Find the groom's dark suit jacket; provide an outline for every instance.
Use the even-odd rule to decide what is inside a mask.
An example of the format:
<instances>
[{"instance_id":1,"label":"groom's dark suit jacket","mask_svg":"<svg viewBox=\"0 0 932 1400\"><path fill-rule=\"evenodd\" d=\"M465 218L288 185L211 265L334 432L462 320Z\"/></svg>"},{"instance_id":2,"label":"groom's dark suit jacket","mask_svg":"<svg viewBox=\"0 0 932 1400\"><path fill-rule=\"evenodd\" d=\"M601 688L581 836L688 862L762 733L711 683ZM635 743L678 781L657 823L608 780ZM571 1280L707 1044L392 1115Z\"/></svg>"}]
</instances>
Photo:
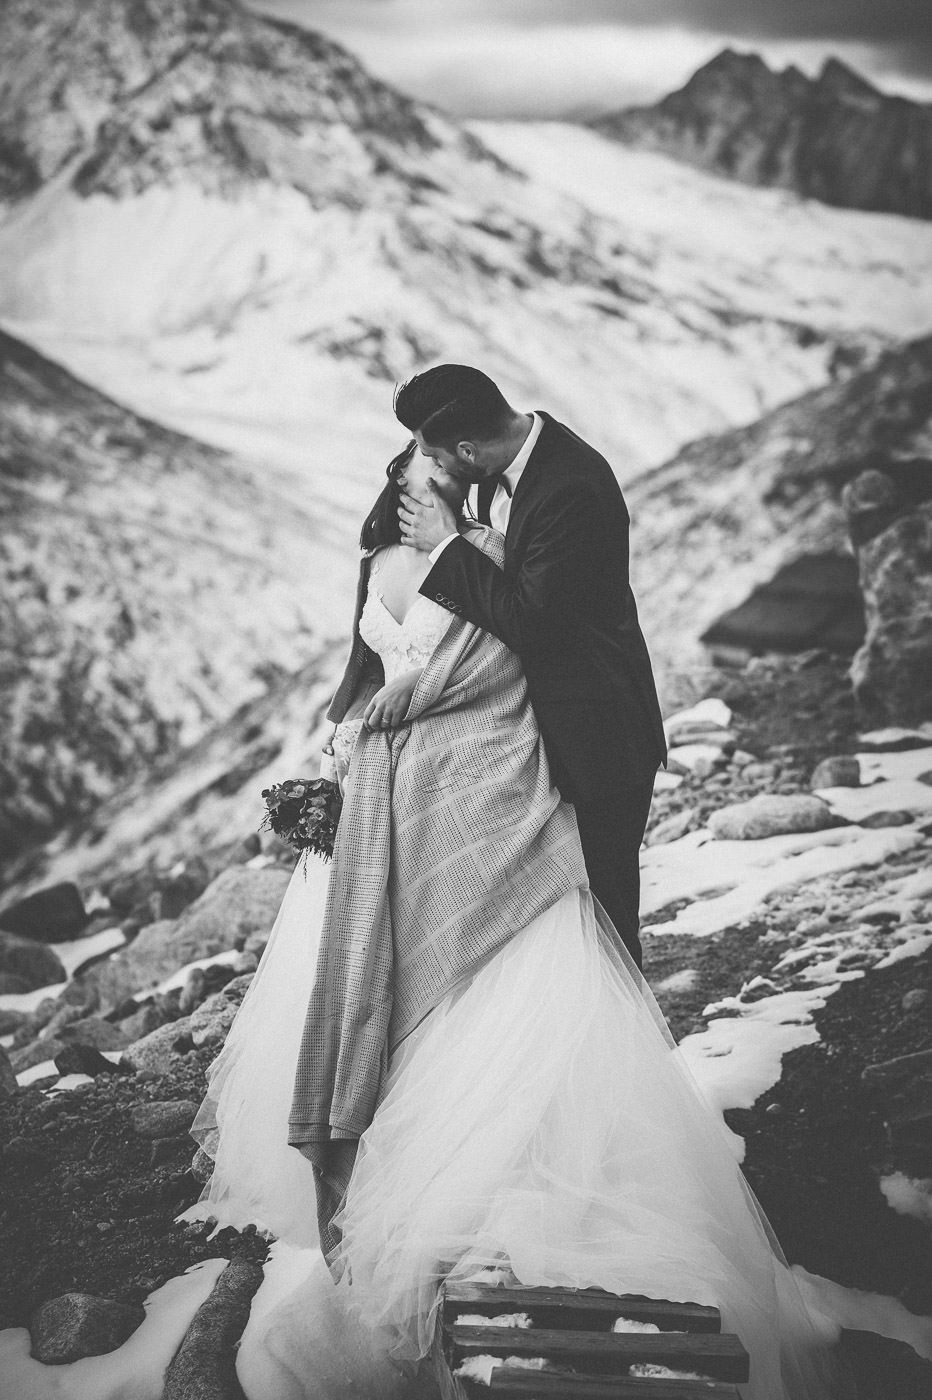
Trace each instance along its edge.
<instances>
[{"instance_id":1,"label":"groom's dark suit jacket","mask_svg":"<svg viewBox=\"0 0 932 1400\"><path fill-rule=\"evenodd\" d=\"M627 783L651 773L667 758L662 721L650 661L629 582L629 515L619 486L606 460L567 427L541 411L544 426L514 492L506 535L504 573L488 557L460 537L447 545L419 590L452 612L493 633L521 657L555 779L565 799L588 806L617 799Z\"/></svg>"}]
</instances>

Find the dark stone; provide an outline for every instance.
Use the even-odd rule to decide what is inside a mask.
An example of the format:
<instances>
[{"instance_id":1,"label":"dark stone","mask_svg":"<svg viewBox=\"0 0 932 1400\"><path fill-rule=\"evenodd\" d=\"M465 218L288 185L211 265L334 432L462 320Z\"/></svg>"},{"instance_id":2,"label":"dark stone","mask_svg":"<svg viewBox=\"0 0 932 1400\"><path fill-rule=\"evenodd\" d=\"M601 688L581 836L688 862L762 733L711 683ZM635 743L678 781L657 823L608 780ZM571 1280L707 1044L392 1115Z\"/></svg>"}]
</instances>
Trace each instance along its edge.
<instances>
[{"instance_id":1,"label":"dark stone","mask_svg":"<svg viewBox=\"0 0 932 1400\"><path fill-rule=\"evenodd\" d=\"M19 979L26 984L24 990L29 991L67 980L65 968L53 949L31 939L8 931L0 931L0 975L7 974Z\"/></svg>"},{"instance_id":2,"label":"dark stone","mask_svg":"<svg viewBox=\"0 0 932 1400\"><path fill-rule=\"evenodd\" d=\"M121 1072L120 1066L110 1060L99 1050L92 1045L79 1044L67 1044L55 1054L54 1060L57 1069L62 1075L79 1073L95 1077L100 1074L113 1074Z\"/></svg>"},{"instance_id":3,"label":"dark stone","mask_svg":"<svg viewBox=\"0 0 932 1400\"><path fill-rule=\"evenodd\" d=\"M166 1371L163 1400L243 1400L243 1393L235 1373L235 1348L248 1320L251 1302L263 1279L262 1266L245 1259L233 1259L220 1276L211 1294L195 1314L179 1350Z\"/></svg>"},{"instance_id":4,"label":"dark stone","mask_svg":"<svg viewBox=\"0 0 932 1400\"><path fill-rule=\"evenodd\" d=\"M870 829L881 829L902 826L913 823L915 819L914 813L901 810L874 812L860 819L858 825Z\"/></svg>"},{"instance_id":5,"label":"dark stone","mask_svg":"<svg viewBox=\"0 0 932 1400\"><path fill-rule=\"evenodd\" d=\"M16 974L0 971L0 995L21 995L27 993L33 989L28 979Z\"/></svg>"},{"instance_id":6,"label":"dark stone","mask_svg":"<svg viewBox=\"0 0 932 1400\"><path fill-rule=\"evenodd\" d=\"M5 1047L0 1046L0 1099L12 1097L19 1090L16 1075Z\"/></svg>"},{"instance_id":7,"label":"dark stone","mask_svg":"<svg viewBox=\"0 0 932 1400\"><path fill-rule=\"evenodd\" d=\"M33 1358L47 1365L65 1364L86 1357L103 1355L121 1346L135 1331L146 1316L142 1305L129 1306L107 1299L75 1292L68 1293L39 1305L33 1314L30 1324Z\"/></svg>"},{"instance_id":8,"label":"dark stone","mask_svg":"<svg viewBox=\"0 0 932 1400\"><path fill-rule=\"evenodd\" d=\"M43 942L60 942L76 938L86 926L89 918L79 891L73 883L65 882L36 892L0 911L0 929Z\"/></svg>"},{"instance_id":9,"label":"dark stone","mask_svg":"<svg viewBox=\"0 0 932 1400\"><path fill-rule=\"evenodd\" d=\"M154 1139L161 1138L188 1131L197 1111L197 1105L191 1100L183 1099L143 1103L134 1108L132 1114L132 1125L135 1132L142 1137Z\"/></svg>"}]
</instances>

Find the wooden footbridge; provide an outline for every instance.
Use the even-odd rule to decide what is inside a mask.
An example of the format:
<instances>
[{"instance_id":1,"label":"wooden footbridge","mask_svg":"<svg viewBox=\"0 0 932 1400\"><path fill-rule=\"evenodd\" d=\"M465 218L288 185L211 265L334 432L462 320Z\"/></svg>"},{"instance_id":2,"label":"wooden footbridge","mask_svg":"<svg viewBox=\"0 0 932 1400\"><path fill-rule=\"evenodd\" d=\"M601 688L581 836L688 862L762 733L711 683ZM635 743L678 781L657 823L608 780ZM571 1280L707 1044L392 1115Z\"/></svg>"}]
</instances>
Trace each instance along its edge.
<instances>
[{"instance_id":1,"label":"wooden footbridge","mask_svg":"<svg viewBox=\"0 0 932 1400\"><path fill-rule=\"evenodd\" d=\"M739 1385L749 1379L749 1356L737 1336L721 1333L721 1319L717 1308L612 1294L596 1289L542 1289L471 1283L443 1285L432 1356L443 1400L740 1400Z\"/></svg>"}]
</instances>

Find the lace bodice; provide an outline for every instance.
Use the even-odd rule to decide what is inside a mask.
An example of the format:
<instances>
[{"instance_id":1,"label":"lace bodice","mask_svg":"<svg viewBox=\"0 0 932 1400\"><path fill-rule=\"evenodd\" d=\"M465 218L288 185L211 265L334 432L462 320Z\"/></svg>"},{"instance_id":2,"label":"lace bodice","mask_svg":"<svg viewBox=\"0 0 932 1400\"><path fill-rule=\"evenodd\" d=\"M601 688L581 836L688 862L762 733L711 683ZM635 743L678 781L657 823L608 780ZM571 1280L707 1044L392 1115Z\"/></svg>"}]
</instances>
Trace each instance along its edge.
<instances>
[{"instance_id":1,"label":"lace bodice","mask_svg":"<svg viewBox=\"0 0 932 1400\"><path fill-rule=\"evenodd\" d=\"M419 595L400 624L385 605L380 589L370 575L366 602L359 621L360 634L369 647L379 655L383 665L387 682L411 670L425 665L451 622L451 614L426 596ZM362 725L361 718L337 725L333 740L334 749L341 769L347 768Z\"/></svg>"},{"instance_id":2,"label":"lace bodice","mask_svg":"<svg viewBox=\"0 0 932 1400\"><path fill-rule=\"evenodd\" d=\"M401 624L386 608L381 592L374 583L370 582L367 600L360 619L359 629L361 636L382 661L387 682L408 671L425 665L448 627L451 619L450 613L420 593Z\"/></svg>"}]
</instances>

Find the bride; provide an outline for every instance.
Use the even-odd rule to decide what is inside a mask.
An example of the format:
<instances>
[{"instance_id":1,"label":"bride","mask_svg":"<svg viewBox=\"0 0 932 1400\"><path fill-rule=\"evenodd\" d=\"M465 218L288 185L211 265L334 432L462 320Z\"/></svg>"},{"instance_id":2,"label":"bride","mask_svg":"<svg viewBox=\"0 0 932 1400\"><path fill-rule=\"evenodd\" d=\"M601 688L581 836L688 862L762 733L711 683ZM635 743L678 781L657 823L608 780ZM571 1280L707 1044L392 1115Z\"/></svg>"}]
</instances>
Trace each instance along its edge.
<instances>
[{"instance_id":1,"label":"bride","mask_svg":"<svg viewBox=\"0 0 932 1400\"><path fill-rule=\"evenodd\" d=\"M746 1400L824 1400L835 1393L825 1320L809 1314L775 1238L736 1161L732 1136L695 1084L639 971L588 887L573 810L554 789L518 660L502 643L417 592L429 563L399 542L398 493L426 500L428 463L410 445L388 467L388 482L362 530L363 557L350 660L331 709L335 761L345 798L332 867L312 859L295 870L255 977L209 1078L192 1133L214 1160L212 1180L187 1216L266 1229L316 1262L279 1317L278 1349L307 1352L287 1365L294 1395L383 1394L429 1351L440 1281L488 1271L522 1285L585 1287L714 1305L752 1357ZM462 511L466 486L430 463L430 475L453 510ZM502 563L501 535L478 525L470 540ZM341 1382L320 1353L343 1348ZM341 1324L305 1330L318 1313Z\"/></svg>"}]
</instances>

